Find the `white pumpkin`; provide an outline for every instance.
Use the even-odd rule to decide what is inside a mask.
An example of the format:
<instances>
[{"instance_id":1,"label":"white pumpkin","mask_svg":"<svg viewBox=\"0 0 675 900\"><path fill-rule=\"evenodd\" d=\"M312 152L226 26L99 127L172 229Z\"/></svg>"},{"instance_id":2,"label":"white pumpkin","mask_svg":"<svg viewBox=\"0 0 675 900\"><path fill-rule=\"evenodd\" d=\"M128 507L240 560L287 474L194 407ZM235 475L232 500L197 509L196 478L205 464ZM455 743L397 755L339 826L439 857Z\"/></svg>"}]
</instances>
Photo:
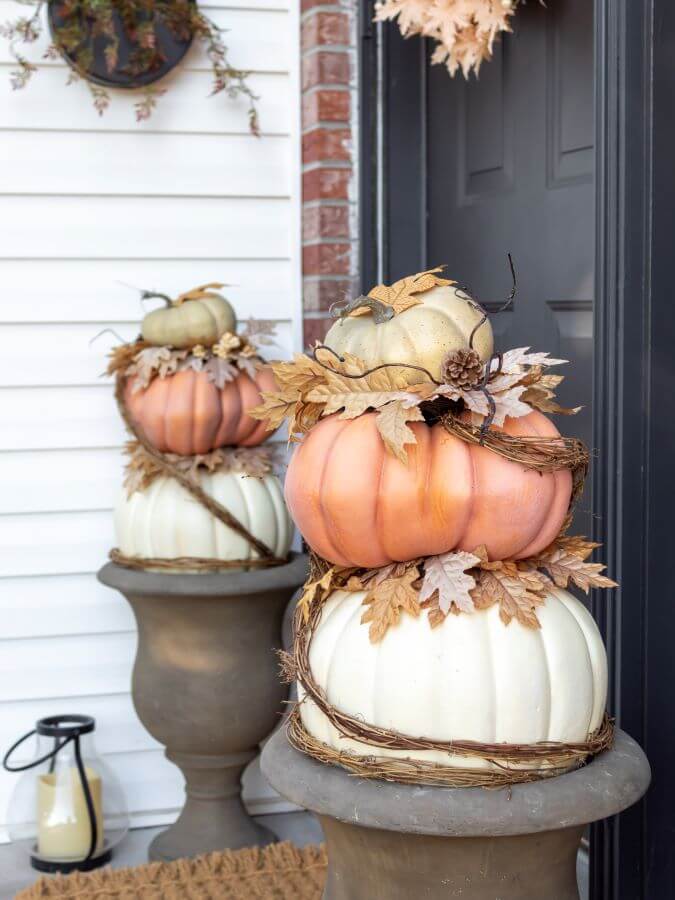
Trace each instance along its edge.
<instances>
[{"instance_id":1,"label":"white pumpkin","mask_svg":"<svg viewBox=\"0 0 675 900\"><path fill-rule=\"evenodd\" d=\"M385 363L404 363L424 367L437 379L441 380L441 365L448 352L469 348L470 335L483 318L483 314L468 300L466 295L451 286L437 286L417 296L420 303L394 316L387 321L377 323L371 314L345 317L332 325L325 338L325 344L338 354L347 352L361 358L370 368ZM483 361L488 361L493 351L493 333L490 323L487 319L476 330L472 345ZM406 376L409 385L423 380L423 374L410 370Z\"/></svg>"},{"instance_id":2,"label":"white pumpkin","mask_svg":"<svg viewBox=\"0 0 675 900\"><path fill-rule=\"evenodd\" d=\"M118 549L126 556L146 558L173 558L185 556L231 560L248 559L259 556L246 540L217 519L172 478L158 477L144 490L135 491L129 498L124 491L116 506L114 517ZM284 501L280 483L274 474L258 478L238 473L217 472L213 474L199 473L200 486L228 510L256 537L263 541L279 557L285 557L289 550L293 533L293 526Z\"/></svg>"},{"instance_id":3,"label":"white pumpkin","mask_svg":"<svg viewBox=\"0 0 675 900\"><path fill-rule=\"evenodd\" d=\"M544 605L536 610L542 628L530 630L514 620L506 627L500 619L497 605L471 614L449 615L441 625L432 630L425 615L416 619L404 614L398 625L389 629L380 643L370 643L367 625L360 624L365 593L336 591L327 600L311 642L308 660L315 680L324 690L330 703L342 712L361 717L365 722L412 736L444 741L465 739L486 743L533 743L539 741L581 742L600 726L605 709L607 688L607 658L599 630L587 609L567 591L552 587ZM489 767L489 763L436 751L406 751L377 748L342 737L310 699L300 704L301 719L308 733L331 747L364 756L411 758L462 767ZM299 685L299 698L307 696Z\"/></svg>"}]
</instances>

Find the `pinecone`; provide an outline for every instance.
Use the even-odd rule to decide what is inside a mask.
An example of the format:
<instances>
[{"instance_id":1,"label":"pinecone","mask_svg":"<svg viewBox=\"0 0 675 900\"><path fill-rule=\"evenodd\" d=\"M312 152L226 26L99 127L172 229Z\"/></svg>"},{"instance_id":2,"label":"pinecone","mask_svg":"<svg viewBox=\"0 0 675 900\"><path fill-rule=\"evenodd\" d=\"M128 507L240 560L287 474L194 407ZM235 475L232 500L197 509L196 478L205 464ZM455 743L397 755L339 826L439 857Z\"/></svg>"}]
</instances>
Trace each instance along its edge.
<instances>
[{"instance_id":1,"label":"pinecone","mask_svg":"<svg viewBox=\"0 0 675 900\"><path fill-rule=\"evenodd\" d=\"M441 366L441 377L444 382L462 389L470 389L476 387L483 377L483 364L477 352L472 349L460 349L448 353Z\"/></svg>"}]
</instances>

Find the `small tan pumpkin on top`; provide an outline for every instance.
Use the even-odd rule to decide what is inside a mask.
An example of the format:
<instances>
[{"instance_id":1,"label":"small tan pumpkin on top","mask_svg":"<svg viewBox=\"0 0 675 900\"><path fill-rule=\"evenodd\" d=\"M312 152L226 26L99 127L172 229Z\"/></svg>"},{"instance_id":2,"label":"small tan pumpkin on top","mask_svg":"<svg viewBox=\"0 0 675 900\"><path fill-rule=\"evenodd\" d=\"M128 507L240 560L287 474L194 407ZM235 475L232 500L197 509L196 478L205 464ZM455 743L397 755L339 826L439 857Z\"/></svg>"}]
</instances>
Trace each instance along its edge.
<instances>
[{"instance_id":1,"label":"small tan pumpkin on top","mask_svg":"<svg viewBox=\"0 0 675 900\"><path fill-rule=\"evenodd\" d=\"M225 332L235 333L237 324L236 315L232 306L226 298L210 289L224 287L222 283L210 283L194 289L173 300L165 295L146 292L145 297L160 297L167 303L167 307L154 310L145 316L142 323L142 338L154 346L170 346L176 348L190 348L198 344L209 346L215 344Z\"/></svg>"},{"instance_id":2,"label":"small tan pumpkin on top","mask_svg":"<svg viewBox=\"0 0 675 900\"><path fill-rule=\"evenodd\" d=\"M494 345L492 327L481 309L461 290L447 282L415 294L415 303L387 318L386 305L374 301L372 311L362 315L357 312L357 301L350 305L356 314L345 314L329 329L324 343L337 354L349 353L361 358L370 369L382 364L405 364L423 367L440 382L442 362L450 352L472 347L485 363L493 353ZM412 384L425 380L423 374L411 369L406 374L407 383ZM366 298L361 298L366 304L373 302L376 289Z\"/></svg>"}]
</instances>

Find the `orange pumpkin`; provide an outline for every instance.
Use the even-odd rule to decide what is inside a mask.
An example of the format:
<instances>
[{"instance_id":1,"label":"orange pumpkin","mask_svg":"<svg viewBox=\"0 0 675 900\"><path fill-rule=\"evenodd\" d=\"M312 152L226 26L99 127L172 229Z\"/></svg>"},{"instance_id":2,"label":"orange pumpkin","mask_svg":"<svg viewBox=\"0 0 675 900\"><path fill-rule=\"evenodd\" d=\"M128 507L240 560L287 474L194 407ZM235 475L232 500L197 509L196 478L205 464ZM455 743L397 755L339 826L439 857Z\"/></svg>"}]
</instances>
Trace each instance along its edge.
<instances>
[{"instance_id":1,"label":"orange pumpkin","mask_svg":"<svg viewBox=\"0 0 675 900\"><path fill-rule=\"evenodd\" d=\"M219 390L204 373L187 370L162 378L155 378L146 389L134 391L133 379L128 382L125 389L125 399L132 417L141 427L152 444L160 451L184 455L203 454L222 446L258 446L270 435L265 429L265 423L256 421L248 415L248 411L261 402L261 391L275 390L276 385L270 369L262 368L255 380L243 373Z\"/></svg>"},{"instance_id":2,"label":"orange pumpkin","mask_svg":"<svg viewBox=\"0 0 675 900\"><path fill-rule=\"evenodd\" d=\"M441 425L411 424L418 443L408 446L408 461L405 465L386 450L375 424L376 413L369 413L349 421L331 415L312 429L293 455L287 474L285 492L291 514L309 545L324 558L339 565L373 567L457 549L470 551L484 544L491 559L524 558L536 554L555 538L565 517L571 496L572 478L568 469L542 474L509 461L483 447L471 445L448 433ZM559 432L543 414L534 411L526 417L506 420L504 431L511 435L558 436Z\"/></svg>"}]
</instances>

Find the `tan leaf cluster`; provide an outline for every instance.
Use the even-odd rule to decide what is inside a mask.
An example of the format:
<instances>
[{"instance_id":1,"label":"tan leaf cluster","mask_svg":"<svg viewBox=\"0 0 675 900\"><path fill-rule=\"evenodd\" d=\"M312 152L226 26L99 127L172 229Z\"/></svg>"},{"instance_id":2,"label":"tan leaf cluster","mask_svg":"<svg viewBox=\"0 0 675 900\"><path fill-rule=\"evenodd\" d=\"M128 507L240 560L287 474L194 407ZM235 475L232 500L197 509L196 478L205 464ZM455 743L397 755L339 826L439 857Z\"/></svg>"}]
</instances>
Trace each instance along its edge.
<instances>
[{"instance_id":1,"label":"tan leaf cluster","mask_svg":"<svg viewBox=\"0 0 675 900\"><path fill-rule=\"evenodd\" d=\"M474 612L474 604L470 593L476 584L474 578L467 572L481 561L478 556L462 551L455 551L427 558L424 563L424 574L420 590L420 598L423 608L429 608L429 620L432 627L436 627L451 612Z\"/></svg>"},{"instance_id":2,"label":"tan leaf cluster","mask_svg":"<svg viewBox=\"0 0 675 900\"><path fill-rule=\"evenodd\" d=\"M532 628L541 627L535 612L536 607L544 603L544 593L549 580L545 576L535 570L521 569L518 564L512 561L490 564L481 564L481 568L476 574L476 586L472 592L472 596L476 609L486 609L498 602L500 619L507 625L515 618L522 625Z\"/></svg>"},{"instance_id":3,"label":"tan leaf cluster","mask_svg":"<svg viewBox=\"0 0 675 900\"><path fill-rule=\"evenodd\" d=\"M392 308L395 314L399 314L412 307L421 303L418 295L427 291L436 286L453 284L456 282L437 276L445 267L438 267L403 278L390 286L381 284L371 289L368 296ZM349 313L352 317L371 314L371 309L360 307Z\"/></svg>"},{"instance_id":4,"label":"tan leaf cluster","mask_svg":"<svg viewBox=\"0 0 675 900\"><path fill-rule=\"evenodd\" d=\"M251 477L261 478L273 471L278 462L273 448L260 446L253 448L241 448L229 447L216 449L206 454L183 456L167 453L163 457L182 473L196 480L200 472L239 472ZM136 491L146 489L156 478L164 475L165 471L143 447L137 440L127 441L125 449L128 459L125 469L124 486L129 497Z\"/></svg>"},{"instance_id":5,"label":"tan leaf cluster","mask_svg":"<svg viewBox=\"0 0 675 900\"><path fill-rule=\"evenodd\" d=\"M452 76L461 69L466 78L470 72L478 73L482 62L492 57L494 42L500 33L511 31L510 20L516 10L517 0L380 0L376 5L376 21L397 19L402 36L420 35L434 39L439 43L432 56L432 63L444 63Z\"/></svg>"},{"instance_id":6,"label":"tan leaf cluster","mask_svg":"<svg viewBox=\"0 0 675 900\"><path fill-rule=\"evenodd\" d=\"M601 573L606 568L603 564L588 562L588 558L600 544L587 540L583 537L575 536L561 535L538 556L531 560L532 564L547 571L556 585L564 589L571 583L588 593L591 588L609 588L616 587L617 583Z\"/></svg>"},{"instance_id":7,"label":"tan leaf cluster","mask_svg":"<svg viewBox=\"0 0 675 900\"><path fill-rule=\"evenodd\" d=\"M419 592L414 585L419 576L416 568L409 568L399 575L392 575L380 581L374 579L373 584L363 602L367 609L360 620L364 624L370 623L369 638L372 643L377 643L382 639L389 627L396 625L404 612L414 617L420 616Z\"/></svg>"}]
</instances>

